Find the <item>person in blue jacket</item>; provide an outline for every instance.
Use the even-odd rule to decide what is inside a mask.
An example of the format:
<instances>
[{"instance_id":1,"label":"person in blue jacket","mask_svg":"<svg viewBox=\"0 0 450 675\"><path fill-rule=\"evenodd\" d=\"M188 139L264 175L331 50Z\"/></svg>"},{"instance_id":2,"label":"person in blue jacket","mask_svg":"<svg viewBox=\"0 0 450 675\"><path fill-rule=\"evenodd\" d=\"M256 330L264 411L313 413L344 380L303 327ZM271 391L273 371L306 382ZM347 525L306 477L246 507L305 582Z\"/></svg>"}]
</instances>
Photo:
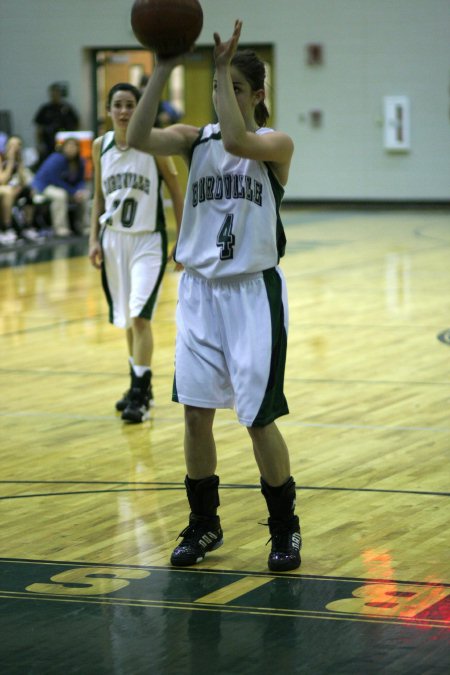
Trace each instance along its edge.
<instances>
[{"instance_id":1,"label":"person in blue jacket","mask_svg":"<svg viewBox=\"0 0 450 675\"><path fill-rule=\"evenodd\" d=\"M53 229L57 236L68 236L71 232L69 214L69 210L73 212L72 226L76 234L81 234L88 231L87 209L89 193L86 188L85 175L85 166L84 161L81 157L79 143L76 138L66 138L60 150L53 153L42 163L34 177L32 184L33 189L50 200L50 212Z\"/></svg>"}]
</instances>

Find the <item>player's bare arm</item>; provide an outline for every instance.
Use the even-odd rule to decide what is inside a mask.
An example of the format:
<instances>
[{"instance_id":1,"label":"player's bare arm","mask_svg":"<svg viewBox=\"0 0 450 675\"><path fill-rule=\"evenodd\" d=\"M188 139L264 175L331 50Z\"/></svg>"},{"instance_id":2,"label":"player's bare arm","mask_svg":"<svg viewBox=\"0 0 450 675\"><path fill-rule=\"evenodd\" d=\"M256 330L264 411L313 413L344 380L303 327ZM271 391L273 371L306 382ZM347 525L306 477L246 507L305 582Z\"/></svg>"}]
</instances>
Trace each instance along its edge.
<instances>
[{"instance_id":1,"label":"player's bare arm","mask_svg":"<svg viewBox=\"0 0 450 675\"><path fill-rule=\"evenodd\" d=\"M173 161L171 157L154 157L162 177L168 189L173 208L176 227L176 240L169 255L169 259L173 259L174 251L179 234L183 211L183 196L178 179L178 175ZM181 265L177 265L176 269L181 269Z\"/></svg>"},{"instance_id":2,"label":"player's bare arm","mask_svg":"<svg viewBox=\"0 0 450 675\"><path fill-rule=\"evenodd\" d=\"M93 266L100 270L103 258L99 238L99 233L100 225L99 220L100 216L104 211L104 199L102 189L100 156L103 137L99 137L93 142L92 155L94 170L94 192L93 205L91 213L91 227L89 241L89 258Z\"/></svg>"},{"instance_id":3,"label":"player's bare arm","mask_svg":"<svg viewBox=\"0 0 450 675\"><path fill-rule=\"evenodd\" d=\"M216 70L213 84L214 90L214 101L220 124L223 144L226 150L232 154L254 160L269 162L282 185L286 183L294 148L293 140L286 133L278 132L261 135L255 134L256 126L254 120L254 106L264 99L264 90L252 91L246 79L231 69L231 60L237 49L242 27L242 21L236 20L232 37L227 42L222 42L220 35L215 32L214 37L215 44L214 55Z\"/></svg>"},{"instance_id":4,"label":"player's bare arm","mask_svg":"<svg viewBox=\"0 0 450 675\"><path fill-rule=\"evenodd\" d=\"M159 102L162 97L163 90L174 67L183 61L181 57L169 59L159 59L133 115L127 130L127 142L130 146L147 153L164 156L171 155L181 155L188 158L190 148L198 133L198 128L182 124L174 125L165 129L154 128Z\"/></svg>"}]
</instances>

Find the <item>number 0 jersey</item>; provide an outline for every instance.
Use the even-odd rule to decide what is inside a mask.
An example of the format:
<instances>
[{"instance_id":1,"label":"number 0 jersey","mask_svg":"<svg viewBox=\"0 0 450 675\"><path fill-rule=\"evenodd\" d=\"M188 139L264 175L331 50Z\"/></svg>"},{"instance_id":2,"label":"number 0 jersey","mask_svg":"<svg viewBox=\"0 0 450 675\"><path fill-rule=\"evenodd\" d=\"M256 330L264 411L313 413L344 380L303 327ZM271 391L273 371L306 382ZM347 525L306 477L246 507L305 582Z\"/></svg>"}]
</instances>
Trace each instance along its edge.
<instances>
[{"instance_id":1,"label":"number 0 jersey","mask_svg":"<svg viewBox=\"0 0 450 675\"><path fill-rule=\"evenodd\" d=\"M155 159L150 155L132 148L121 150L116 146L113 130L105 134L102 141L101 154L101 168L102 186L105 203L105 211L100 218L100 223L116 231L136 233L160 231L165 230L165 220L161 192L161 178L158 171Z\"/></svg>"},{"instance_id":2,"label":"number 0 jersey","mask_svg":"<svg viewBox=\"0 0 450 675\"><path fill-rule=\"evenodd\" d=\"M284 252L286 241L279 210L284 190L268 165L263 162L234 156L224 150L219 124L210 124L202 129L193 147L181 229L176 248L176 261L181 263L188 269L192 269L204 277L212 279L262 271L276 266ZM273 129L261 128L256 133L271 133Z\"/></svg>"}]
</instances>

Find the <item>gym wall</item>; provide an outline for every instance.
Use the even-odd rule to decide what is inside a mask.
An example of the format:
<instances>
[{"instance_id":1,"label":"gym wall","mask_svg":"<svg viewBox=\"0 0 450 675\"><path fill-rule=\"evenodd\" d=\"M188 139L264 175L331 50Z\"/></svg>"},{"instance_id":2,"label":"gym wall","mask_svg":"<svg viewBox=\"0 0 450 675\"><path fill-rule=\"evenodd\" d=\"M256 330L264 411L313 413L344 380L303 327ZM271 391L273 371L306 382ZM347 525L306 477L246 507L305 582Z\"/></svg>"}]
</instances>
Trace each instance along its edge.
<instances>
[{"instance_id":1,"label":"gym wall","mask_svg":"<svg viewBox=\"0 0 450 675\"><path fill-rule=\"evenodd\" d=\"M199 45L211 45L213 30L225 37L230 33L235 18L244 19L242 42L273 44L276 126L294 137L296 151L286 195L288 200L410 201L449 202L450 173L450 2L446 0L259 0L225 0L202 0L205 19ZM69 99L80 110L84 128L92 128L93 100L91 53L93 49L137 46L129 22L131 0L1 0L0 41L0 110L10 110L14 132L22 135L27 145L34 144L33 114L47 98L47 85L54 81L68 81L70 89ZM386 149L384 97L402 97L406 107L394 108L390 126L400 123L404 126L390 130L403 147ZM405 147L405 136L409 133L409 147Z\"/></svg>"}]
</instances>

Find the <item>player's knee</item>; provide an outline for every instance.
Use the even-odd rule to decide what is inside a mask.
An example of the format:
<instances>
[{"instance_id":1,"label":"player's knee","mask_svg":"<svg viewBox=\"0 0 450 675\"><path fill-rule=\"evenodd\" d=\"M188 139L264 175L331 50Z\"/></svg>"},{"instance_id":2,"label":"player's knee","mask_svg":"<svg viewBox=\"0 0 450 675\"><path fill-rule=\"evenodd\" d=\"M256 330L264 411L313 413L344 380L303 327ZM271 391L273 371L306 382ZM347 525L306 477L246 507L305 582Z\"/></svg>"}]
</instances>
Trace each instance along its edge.
<instances>
[{"instance_id":1,"label":"player's knee","mask_svg":"<svg viewBox=\"0 0 450 675\"><path fill-rule=\"evenodd\" d=\"M215 410L214 410L185 405L184 409L185 415L185 422L188 432L195 435L207 428L212 428Z\"/></svg>"},{"instance_id":2,"label":"player's knee","mask_svg":"<svg viewBox=\"0 0 450 675\"><path fill-rule=\"evenodd\" d=\"M247 427L247 430L252 440L259 441L265 439L273 430L276 423L272 422L263 426L259 426Z\"/></svg>"},{"instance_id":3,"label":"player's knee","mask_svg":"<svg viewBox=\"0 0 450 675\"><path fill-rule=\"evenodd\" d=\"M141 317L132 317L131 321L132 323L132 330L138 332L138 333L142 333L150 329L150 321Z\"/></svg>"}]
</instances>

